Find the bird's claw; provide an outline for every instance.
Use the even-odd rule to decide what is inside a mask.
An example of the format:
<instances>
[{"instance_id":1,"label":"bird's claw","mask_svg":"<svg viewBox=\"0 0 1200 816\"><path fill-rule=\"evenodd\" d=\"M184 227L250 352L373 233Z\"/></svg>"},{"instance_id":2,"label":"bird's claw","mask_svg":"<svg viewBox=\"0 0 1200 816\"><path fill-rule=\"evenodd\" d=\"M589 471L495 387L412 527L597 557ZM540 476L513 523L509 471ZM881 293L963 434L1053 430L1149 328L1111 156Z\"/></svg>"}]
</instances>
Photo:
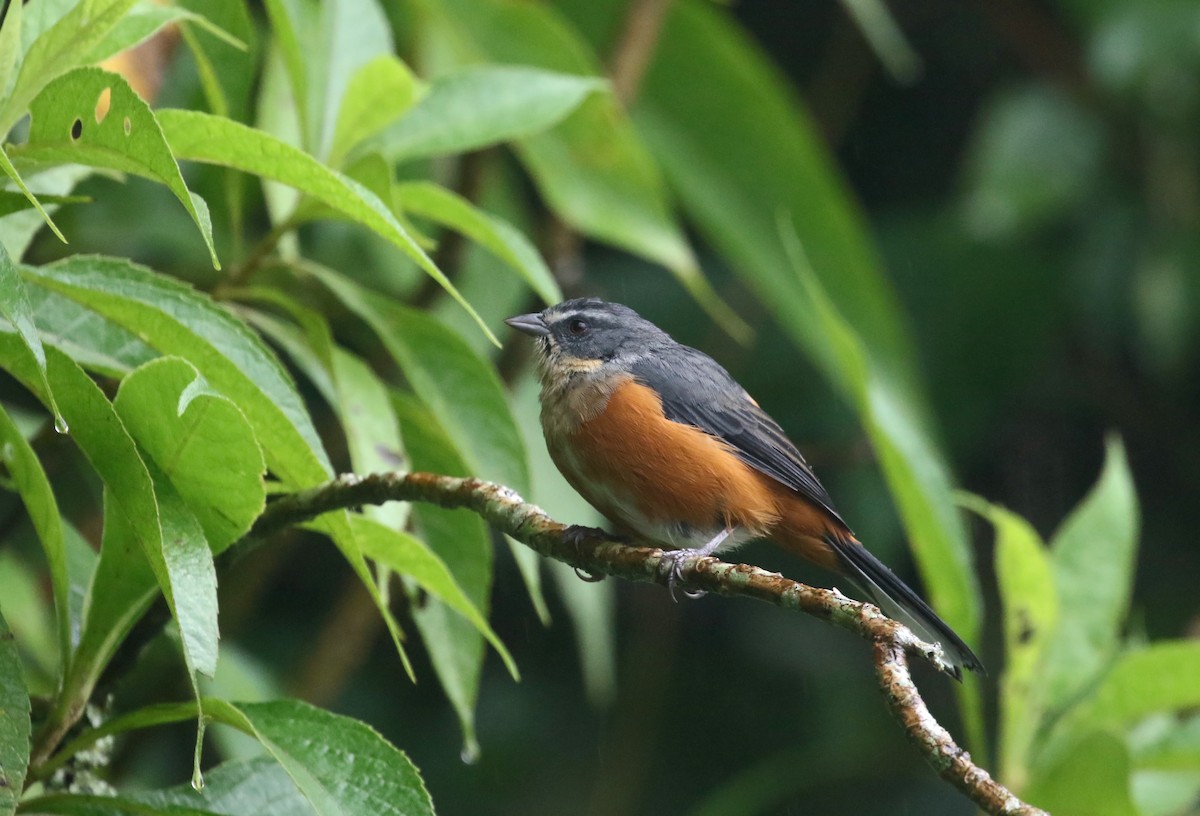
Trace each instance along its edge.
<instances>
[{"instance_id":1,"label":"bird's claw","mask_svg":"<svg viewBox=\"0 0 1200 816\"><path fill-rule=\"evenodd\" d=\"M577 546L581 544L586 540L597 538L613 542L620 542L624 540L600 528L571 524L563 531L562 538L568 545Z\"/></svg>"},{"instance_id":2,"label":"bird's claw","mask_svg":"<svg viewBox=\"0 0 1200 816\"><path fill-rule=\"evenodd\" d=\"M675 592L676 585L683 580L683 565L686 560L704 554L696 550L675 550L662 553L662 563L666 568L666 582L670 596L673 601L679 602ZM684 596L690 599L699 599L708 593L703 590L693 590L683 589Z\"/></svg>"}]
</instances>

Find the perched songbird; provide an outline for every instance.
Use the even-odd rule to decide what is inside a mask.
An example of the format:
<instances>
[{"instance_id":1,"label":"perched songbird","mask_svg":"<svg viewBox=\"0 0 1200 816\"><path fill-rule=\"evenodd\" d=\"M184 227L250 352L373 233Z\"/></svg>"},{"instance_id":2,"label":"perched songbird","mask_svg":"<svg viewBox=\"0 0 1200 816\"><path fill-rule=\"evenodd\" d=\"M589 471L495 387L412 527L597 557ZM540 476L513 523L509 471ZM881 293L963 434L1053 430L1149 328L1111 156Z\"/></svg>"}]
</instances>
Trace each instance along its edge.
<instances>
[{"instance_id":1,"label":"perched songbird","mask_svg":"<svg viewBox=\"0 0 1200 816\"><path fill-rule=\"evenodd\" d=\"M983 671L981 661L936 613L855 538L815 474L781 428L718 363L698 350L682 345L627 306L589 298L566 301L540 312L510 318L506 323L536 339L541 390L541 422L550 455L568 482L623 533L670 548L670 583L679 579L685 559L710 555L762 537L849 578L890 616L902 622L928 642L940 642L958 677L961 668Z\"/></svg>"}]
</instances>

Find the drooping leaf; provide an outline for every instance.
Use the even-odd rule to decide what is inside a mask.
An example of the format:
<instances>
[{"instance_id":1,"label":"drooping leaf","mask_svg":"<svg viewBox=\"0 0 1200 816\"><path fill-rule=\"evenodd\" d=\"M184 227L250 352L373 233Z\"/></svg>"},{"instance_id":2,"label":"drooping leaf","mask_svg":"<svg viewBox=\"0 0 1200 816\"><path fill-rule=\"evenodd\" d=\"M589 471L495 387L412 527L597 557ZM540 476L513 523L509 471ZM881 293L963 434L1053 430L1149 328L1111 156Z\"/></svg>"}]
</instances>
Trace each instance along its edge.
<instances>
[{"instance_id":1,"label":"drooping leaf","mask_svg":"<svg viewBox=\"0 0 1200 816\"><path fill-rule=\"evenodd\" d=\"M142 2L136 4L106 35L104 39L95 45L82 64L98 64L121 52L134 47L150 38L164 27L172 24L191 23L224 41L233 48L246 49L246 44L210 21L207 17L182 7L161 5L154 3Z\"/></svg>"},{"instance_id":2,"label":"drooping leaf","mask_svg":"<svg viewBox=\"0 0 1200 816\"><path fill-rule=\"evenodd\" d=\"M527 492L529 477L525 451L494 368L477 356L457 335L430 316L377 295L316 264L304 264L303 271L316 277L379 336L380 341L404 372L417 395L438 418L474 476L502 483L520 492ZM537 555L523 545L511 543L513 553L536 605L542 605Z\"/></svg>"},{"instance_id":3,"label":"drooping leaf","mask_svg":"<svg viewBox=\"0 0 1200 816\"><path fill-rule=\"evenodd\" d=\"M364 723L295 701L234 704L209 698L204 705L205 713L217 721L234 727L257 738L288 774L319 816L433 816L433 806L418 772L406 756Z\"/></svg>"},{"instance_id":4,"label":"drooping leaf","mask_svg":"<svg viewBox=\"0 0 1200 816\"><path fill-rule=\"evenodd\" d=\"M463 735L463 755L469 758L479 755L479 747L475 729L475 713L485 652L483 637L467 620L436 599L414 608L413 616L439 680L459 719ZM493 554L490 535L485 523L475 514L458 512L418 502L413 508L419 535L447 566L471 602L486 615L489 606L493 568ZM404 434L413 469L465 477L469 472L455 448L432 414L412 396L393 391L393 400Z\"/></svg>"},{"instance_id":5,"label":"drooping leaf","mask_svg":"<svg viewBox=\"0 0 1200 816\"><path fill-rule=\"evenodd\" d=\"M56 424L61 425L62 421L46 376L45 354L33 317L33 310L17 267L4 248L0 245L0 318L12 325L36 365L38 377L36 387L42 400L49 406L56 419Z\"/></svg>"},{"instance_id":6,"label":"drooping leaf","mask_svg":"<svg viewBox=\"0 0 1200 816\"><path fill-rule=\"evenodd\" d=\"M504 262L520 275L547 305L562 301L561 290L537 250L523 234L507 222L477 208L464 198L445 188L429 182L409 182L398 186L396 192L401 205L407 213L426 217L461 233L478 243Z\"/></svg>"},{"instance_id":7,"label":"drooping leaf","mask_svg":"<svg viewBox=\"0 0 1200 816\"><path fill-rule=\"evenodd\" d=\"M35 452L4 409L0 405L0 460L15 485L41 543L49 569L53 591L59 643L60 662L65 664L71 646L69 601L70 593L68 559L61 517L50 482Z\"/></svg>"},{"instance_id":8,"label":"drooping leaf","mask_svg":"<svg viewBox=\"0 0 1200 816\"><path fill-rule=\"evenodd\" d=\"M369 147L378 150L391 161L460 153L537 134L559 123L590 95L606 88L608 84L602 78L555 72L519 65L487 65L467 68L436 79L415 107L371 141Z\"/></svg>"},{"instance_id":9,"label":"drooping leaf","mask_svg":"<svg viewBox=\"0 0 1200 816\"><path fill-rule=\"evenodd\" d=\"M1114 438L1107 441L1105 464L1097 483L1051 539L1055 582L1063 611L1048 651L1043 680L1051 706L1062 706L1091 683L1104 665L1114 657L1131 595L1139 519L1137 498L1122 443Z\"/></svg>"},{"instance_id":10,"label":"drooping leaf","mask_svg":"<svg viewBox=\"0 0 1200 816\"><path fill-rule=\"evenodd\" d=\"M71 70L48 85L31 105L32 121L28 140L15 154L35 161L80 164L131 173L162 183L177 197L199 228L215 268L220 268L213 243L211 222L207 206L200 197L189 191L153 112L120 75L92 67Z\"/></svg>"},{"instance_id":11,"label":"drooping leaf","mask_svg":"<svg viewBox=\"0 0 1200 816\"><path fill-rule=\"evenodd\" d=\"M160 112L159 119L177 156L184 159L222 165L244 171L294 187L371 229L400 248L469 312L492 341L498 344L494 336L471 307L396 219L387 206L361 185L321 164L310 156L264 132L221 118L193 111L170 110Z\"/></svg>"},{"instance_id":12,"label":"drooping leaf","mask_svg":"<svg viewBox=\"0 0 1200 816\"><path fill-rule=\"evenodd\" d=\"M14 181L31 206L36 210L43 220L60 240L66 243L66 239L56 226L38 198L32 193L9 158L2 145L0 145L0 169Z\"/></svg>"},{"instance_id":13,"label":"drooping leaf","mask_svg":"<svg viewBox=\"0 0 1200 816\"><path fill-rule=\"evenodd\" d=\"M22 666L15 642L4 618L0 615L0 816L12 816L23 787L30 754L31 725L29 696L26 690Z\"/></svg>"}]
</instances>

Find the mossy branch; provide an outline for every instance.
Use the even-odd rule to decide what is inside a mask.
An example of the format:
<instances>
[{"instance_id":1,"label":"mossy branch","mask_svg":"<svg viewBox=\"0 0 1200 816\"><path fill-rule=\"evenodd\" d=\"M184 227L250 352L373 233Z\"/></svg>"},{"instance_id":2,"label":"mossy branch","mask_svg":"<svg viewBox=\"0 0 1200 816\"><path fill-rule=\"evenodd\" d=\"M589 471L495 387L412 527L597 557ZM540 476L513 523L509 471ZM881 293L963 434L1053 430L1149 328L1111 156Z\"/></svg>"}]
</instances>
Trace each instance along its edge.
<instances>
[{"instance_id":1,"label":"mossy branch","mask_svg":"<svg viewBox=\"0 0 1200 816\"><path fill-rule=\"evenodd\" d=\"M912 679L907 659L914 654L943 671L947 669L940 647L921 642L906 627L884 616L875 606L855 601L834 590L817 589L749 565L725 563L715 558L697 558L686 561L680 588L730 596L745 596L808 614L842 627L873 644L874 667L885 702L906 733L936 771L989 814L1013 816L1045 816L1045 812L1023 802L974 763L930 713ZM383 473L364 476L343 475L323 485L279 498L267 507L242 546L247 546L285 528L334 510L395 501L421 501L449 508L466 508L478 514L494 527L542 554L594 575L606 575L635 581L664 583L661 550L615 542L600 533L564 526L505 486L470 478L456 478L425 473Z\"/></svg>"}]
</instances>

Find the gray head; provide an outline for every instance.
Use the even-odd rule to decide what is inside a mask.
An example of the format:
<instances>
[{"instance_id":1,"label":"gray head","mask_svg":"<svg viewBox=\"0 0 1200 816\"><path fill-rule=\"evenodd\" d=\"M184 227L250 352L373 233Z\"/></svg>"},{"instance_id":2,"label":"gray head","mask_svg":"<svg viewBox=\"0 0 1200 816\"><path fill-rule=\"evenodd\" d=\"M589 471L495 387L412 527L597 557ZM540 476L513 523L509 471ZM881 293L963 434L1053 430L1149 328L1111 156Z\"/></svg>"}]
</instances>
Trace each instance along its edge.
<instances>
[{"instance_id":1,"label":"gray head","mask_svg":"<svg viewBox=\"0 0 1200 816\"><path fill-rule=\"evenodd\" d=\"M544 364L565 364L575 371L592 370L607 363L626 364L640 356L649 348L674 343L667 334L626 306L593 298L582 298L564 301L543 311L509 318L506 322L520 331L538 339L538 346Z\"/></svg>"}]
</instances>

